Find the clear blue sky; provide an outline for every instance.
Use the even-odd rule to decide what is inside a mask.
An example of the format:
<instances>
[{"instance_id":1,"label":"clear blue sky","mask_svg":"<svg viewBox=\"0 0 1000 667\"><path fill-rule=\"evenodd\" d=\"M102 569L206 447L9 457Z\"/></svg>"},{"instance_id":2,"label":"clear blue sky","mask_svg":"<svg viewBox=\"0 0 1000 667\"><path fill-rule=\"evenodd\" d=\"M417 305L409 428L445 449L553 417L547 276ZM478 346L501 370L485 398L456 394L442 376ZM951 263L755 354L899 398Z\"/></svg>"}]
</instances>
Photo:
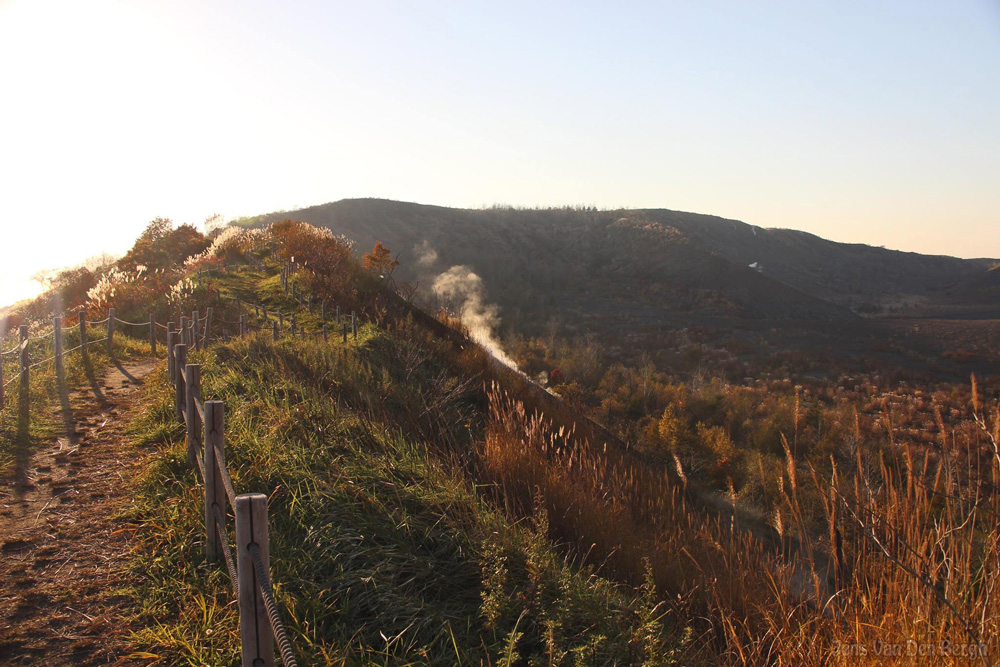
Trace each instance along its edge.
<instances>
[{"instance_id":1,"label":"clear blue sky","mask_svg":"<svg viewBox=\"0 0 1000 667\"><path fill-rule=\"evenodd\" d=\"M994 1L549 3L529 2L61 2L0 0L0 216L3 236L27 249L0 267L0 302L28 289L22 279L39 269L73 263L102 250L122 251L156 215L198 224L215 212L231 217L355 197L372 196L454 206L587 204L602 207L662 207L722 215L762 226L800 228L832 239L959 256L1000 256L1000 3Z\"/></svg>"}]
</instances>

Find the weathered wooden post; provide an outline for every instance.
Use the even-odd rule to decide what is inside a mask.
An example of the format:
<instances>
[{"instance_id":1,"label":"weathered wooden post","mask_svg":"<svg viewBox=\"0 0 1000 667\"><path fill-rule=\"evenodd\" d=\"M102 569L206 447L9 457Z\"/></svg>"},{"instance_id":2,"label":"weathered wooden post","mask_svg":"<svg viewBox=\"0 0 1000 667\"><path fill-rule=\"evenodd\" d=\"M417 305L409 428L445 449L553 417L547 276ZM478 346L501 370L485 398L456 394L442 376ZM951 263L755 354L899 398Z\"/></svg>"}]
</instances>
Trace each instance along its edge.
<instances>
[{"instance_id":1,"label":"weathered wooden post","mask_svg":"<svg viewBox=\"0 0 1000 667\"><path fill-rule=\"evenodd\" d=\"M291 315L291 334L294 338L297 332L297 327L296 316L293 312Z\"/></svg>"},{"instance_id":2,"label":"weathered wooden post","mask_svg":"<svg viewBox=\"0 0 1000 667\"><path fill-rule=\"evenodd\" d=\"M342 324L343 336L343 343L347 342L348 331L348 327L347 323L346 318Z\"/></svg>"},{"instance_id":3,"label":"weathered wooden post","mask_svg":"<svg viewBox=\"0 0 1000 667\"><path fill-rule=\"evenodd\" d=\"M207 348L210 333L210 329L212 321L213 315L213 307L207 307L206 312L206 317L205 322L203 343Z\"/></svg>"},{"instance_id":4,"label":"weathered wooden post","mask_svg":"<svg viewBox=\"0 0 1000 667\"><path fill-rule=\"evenodd\" d=\"M168 323L167 342L168 381L172 384L175 380L176 372L175 368L174 349L177 342L177 333L171 329L173 329L173 322Z\"/></svg>"},{"instance_id":5,"label":"weathered wooden post","mask_svg":"<svg viewBox=\"0 0 1000 667\"><path fill-rule=\"evenodd\" d=\"M184 412L186 407L185 402L185 385L184 370L186 365L187 349L187 345L183 343L175 343L174 350L175 361L174 365L175 379L175 410L177 418L181 423L185 423Z\"/></svg>"},{"instance_id":6,"label":"weathered wooden post","mask_svg":"<svg viewBox=\"0 0 1000 667\"><path fill-rule=\"evenodd\" d=\"M63 378L63 349L62 326L62 316L57 316L53 318L53 341L54 347L55 367L57 379L61 382Z\"/></svg>"},{"instance_id":7,"label":"weathered wooden post","mask_svg":"<svg viewBox=\"0 0 1000 667\"><path fill-rule=\"evenodd\" d=\"M328 342L328 325L324 323L322 329L322 334L323 340L324 342Z\"/></svg>"},{"instance_id":8,"label":"weathered wooden post","mask_svg":"<svg viewBox=\"0 0 1000 667\"><path fill-rule=\"evenodd\" d=\"M279 339L279 327L277 322L272 321L272 329L273 339L276 343Z\"/></svg>"},{"instance_id":9,"label":"weathered wooden post","mask_svg":"<svg viewBox=\"0 0 1000 667\"><path fill-rule=\"evenodd\" d=\"M156 329L155 331L156 323L155 316L152 312L149 315L149 334L150 340L151 352L154 356L156 353Z\"/></svg>"},{"instance_id":10,"label":"weathered wooden post","mask_svg":"<svg viewBox=\"0 0 1000 667\"><path fill-rule=\"evenodd\" d=\"M28 350L28 325L20 325L19 329L20 345L19 359L20 365L20 389L23 402L27 405L28 390L29 386L30 358Z\"/></svg>"},{"instance_id":11,"label":"weathered wooden post","mask_svg":"<svg viewBox=\"0 0 1000 667\"><path fill-rule=\"evenodd\" d=\"M186 420L187 463L192 469L197 466L198 452L199 417L195 403L200 396L200 364L184 364L184 397Z\"/></svg>"},{"instance_id":12,"label":"weathered wooden post","mask_svg":"<svg viewBox=\"0 0 1000 667\"><path fill-rule=\"evenodd\" d=\"M220 401L205 401L204 406L205 415L204 428L205 510L206 542L206 556L209 561L217 561L222 554L219 537L226 529L225 524L219 524L216 519L216 509L225 522L227 504L225 487L222 478L221 471L225 466L224 441L224 403Z\"/></svg>"},{"instance_id":13,"label":"weathered wooden post","mask_svg":"<svg viewBox=\"0 0 1000 667\"><path fill-rule=\"evenodd\" d=\"M278 322L280 327L283 328L284 326L284 318L283 313L279 311L278 314Z\"/></svg>"},{"instance_id":14,"label":"weathered wooden post","mask_svg":"<svg viewBox=\"0 0 1000 667\"><path fill-rule=\"evenodd\" d=\"M254 307L254 311L255 317L259 317L260 316L259 305L255 303Z\"/></svg>"},{"instance_id":15,"label":"weathered wooden post","mask_svg":"<svg viewBox=\"0 0 1000 667\"><path fill-rule=\"evenodd\" d=\"M255 667L259 665L274 667L273 638L253 560L255 550L265 572L269 570L269 548L267 498L262 494L243 494L236 497L236 528L240 629L243 667Z\"/></svg>"},{"instance_id":16,"label":"weathered wooden post","mask_svg":"<svg viewBox=\"0 0 1000 667\"><path fill-rule=\"evenodd\" d=\"M179 332L180 334L178 342L180 344L187 344L188 342L187 338L189 329L188 328L188 320L187 316L181 315L179 322Z\"/></svg>"},{"instance_id":17,"label":"weathered wooden post","mask_svg":"<svg viewBox=\"0 0 1000 667\"><path fill-rule=\"evenodd\" d=\"M326 302L324 301L322 302L321 303L321 317L322 321L326 322Z\"/></svg>"},{"instance_id":18,"label":"weathered wooden post","mask_svg":"<svg viewBox=\"0 0 1000 667\"><path fill-rule=\"evenodd\" d=\"M87 331L87 314L86 309L81 309L78 314L78 322L80 339L80 343L82 346L82 354L86 355L88 350Z\"/></svg>"},{"instance_id":19,"label":"weathered wooden post","mask_svg":"<svg viewBox=\"0 0 1000 667\"><path fill-rule=\"evenodd\" d=\"M198 332L199 312L194 310L191 317L192 327L192 339L190 343L194 350L200 349Z\"/></svg>"},{"instance_id":20,"label":"weathered wooden post","mask_svg":"<svg viewBox=\"0 0 1000 667\"><path fill-rule=\"evenodd\" d=\"M356 315L354 311L352 311L351 322L352 329L353 333L353 338L356 339L357 337L357 322Z\"/></svg>"},{"instance_id":21,"label":"weathered wooden post","mask_svg":"<svg viewBox=\"0 0 1000 667\"><path fill-rule=\"evenodd\" d=\"M107 350L110 356L112 353L113 339L115 328L115 308L111 307L108 311L107 332Z\"/></svg>"},{"instance_id":22,"label":"weathered wooden post","mask_svg":"<svg viewBox=\"0 0 1000 667\"><path fill-rule=\"evenodd\" d=\"M239 335L242 337L246 335L247 333L246 315L239 315Z\"/></svg>"},{"instance_id":23,"label":"weathered wooden post","mask_svg":"<svg viewBox=\"0 0 1000 667\"><path fill-rule=\"evenodd\" d=\"M337 324L341 324L341 309L340 305L336 305L336 320Z\"/></svg>"}]
</instances>

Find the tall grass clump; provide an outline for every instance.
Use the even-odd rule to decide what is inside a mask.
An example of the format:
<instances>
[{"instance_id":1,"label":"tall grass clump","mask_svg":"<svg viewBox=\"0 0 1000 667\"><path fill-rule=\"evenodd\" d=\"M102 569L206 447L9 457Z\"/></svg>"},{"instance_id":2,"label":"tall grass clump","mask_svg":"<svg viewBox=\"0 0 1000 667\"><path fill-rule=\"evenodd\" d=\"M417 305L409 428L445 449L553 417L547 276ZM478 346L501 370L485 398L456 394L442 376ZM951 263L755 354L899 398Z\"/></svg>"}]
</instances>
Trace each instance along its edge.
<instances>
[{"instance_id":1,"label":"tall grass clump","mask_svg":"<svg viewBox=\"0 0 1000 667\"><path fill-rule=\"evenodd\" d=\"M838 657L847 665L861 656L877 657L891 664L909 664L915 652L944 664L995 655L998 650L997 570L1000 506L995 490L1000 470L993 447L1000 424L994 407L973 406L983 431L978 439L963 443L944 437L940 451L901 448L902 465L894 466L885 453L867 454L859 448L848 466L831 461L831 475L822 475L812 466L799 463L786 441L786 464L778 479L780 499L770 532L744 519L731 494L732 512L711 512L710 500L722 506L725 496L696 497L682 472L674 481L652 462L579 439L495 390L491 394L490 419L481 451L481 471L511 514L523 517L544 506L552 534L620 580L637 581L648 567L673 616L705 636L700 655L733 664L769 664L777 660L819 665ZM819 498L825 529L817 531L804 498Z\"/></svg>"}]
</instances>

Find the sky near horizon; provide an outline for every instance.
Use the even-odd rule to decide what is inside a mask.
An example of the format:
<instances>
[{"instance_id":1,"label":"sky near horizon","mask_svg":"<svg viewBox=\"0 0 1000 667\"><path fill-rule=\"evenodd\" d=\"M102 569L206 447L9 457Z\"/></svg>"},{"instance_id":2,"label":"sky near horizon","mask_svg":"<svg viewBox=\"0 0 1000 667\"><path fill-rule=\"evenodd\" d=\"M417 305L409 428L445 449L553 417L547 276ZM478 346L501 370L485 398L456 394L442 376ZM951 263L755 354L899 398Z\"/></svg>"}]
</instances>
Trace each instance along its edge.
<instances>
[{"instance_id":1,"label":"sky near horizon","mask_svg":"<svg viewBox=\"0 0 1000 667\"><path fill-rule=\"evenodd\" d=\"M149 220L159 216L199 224L216 212L228 218L319 204L351 197L377 197L457 207L567 205L667 208L736 218L759 226L797 228L831 239L933 254L1000 258L1000 4L994 0L839 2L422 2L92 1L0 0L0 306L38 291L28 278L39 270L76 264L97 253L125 251Z\"/></svg>"}]
</instances>

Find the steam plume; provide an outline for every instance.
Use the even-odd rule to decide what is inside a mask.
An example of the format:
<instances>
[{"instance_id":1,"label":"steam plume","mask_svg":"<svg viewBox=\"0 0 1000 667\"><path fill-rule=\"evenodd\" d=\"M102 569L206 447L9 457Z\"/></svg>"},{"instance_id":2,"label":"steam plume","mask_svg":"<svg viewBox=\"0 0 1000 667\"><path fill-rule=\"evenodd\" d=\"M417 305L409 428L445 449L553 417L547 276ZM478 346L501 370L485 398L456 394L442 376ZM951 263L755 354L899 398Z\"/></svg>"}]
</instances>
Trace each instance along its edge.
<instances>
[{"instance_id":1,"label":"steam plume","mask_svg":"<svg viewBox=\"0 0 1000 667\"><path fill-rule=\"evenodd\" d=\"M482 279L467 266L459 265L452 267L435 278L432 289L436 296L453 306L458 308L462 322L468 328L472 338L489 351L495 359L517 371L517 365L503 350L493 335L494 328L499 325L498 306L484 303L484 291Z\"/></svg>"},{"instance_id":2,"label":"steam plume","mask_svg":"<svg viewBox=\"0 0 1000 667\"><path fill-rule=\"evenodd\" d=\"M418 265L423 268L429 268L438 260L438 254L426 239L414 246L414 252L416 256Z\"/></svg>"}]
</instances>

